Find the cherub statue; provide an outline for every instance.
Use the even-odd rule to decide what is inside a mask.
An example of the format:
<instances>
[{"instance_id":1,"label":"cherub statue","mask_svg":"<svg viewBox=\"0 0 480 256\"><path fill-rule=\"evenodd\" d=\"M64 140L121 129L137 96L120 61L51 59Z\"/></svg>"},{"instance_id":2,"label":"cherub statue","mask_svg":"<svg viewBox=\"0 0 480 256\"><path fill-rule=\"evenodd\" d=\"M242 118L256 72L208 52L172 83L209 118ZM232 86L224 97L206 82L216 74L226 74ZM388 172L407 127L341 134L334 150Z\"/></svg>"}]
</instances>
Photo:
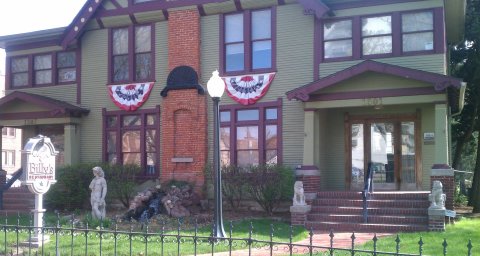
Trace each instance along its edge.
<instances>
[{"instance_id":1,"label":"cherub statue","mask_svg":"<svg viewBox=\"0 0 480 256\"><path fill-rule=\"evenodd\" d=\"M93 173L95 177L91 182L89 186L91 193L91 195L92 217L98 219L104 219L106 214L106 208L105 197L107 193L107 186L106 181L104 177L104 173L102 168L97 166L92 169Z\"/></svg>"},{"instance_id":2,"label":"cherub statue","mask_svg":"<svg viewBox=\"0 0 480 256\"><path fill-rule=\"evenodd\" d=\"M294 191L293 204L294 206L301 205L306 205L305 200L304 190L302 181L296 181L294 185Z\"/></svg>"},{"instance_id":3,"label":"cherub statue","mask_svg":"<svg viewBox=\"0 0 480 256\"><path fill-rule=\"evenodd\" d=\"M429 200L431 203L430 208L436 208L443 209L445 208L445 204L446 196L443 192L443 186L441 182L437 180L436 179L433 183L432 190L431 194L429 194Z\"/></svg>"}]
</instances>

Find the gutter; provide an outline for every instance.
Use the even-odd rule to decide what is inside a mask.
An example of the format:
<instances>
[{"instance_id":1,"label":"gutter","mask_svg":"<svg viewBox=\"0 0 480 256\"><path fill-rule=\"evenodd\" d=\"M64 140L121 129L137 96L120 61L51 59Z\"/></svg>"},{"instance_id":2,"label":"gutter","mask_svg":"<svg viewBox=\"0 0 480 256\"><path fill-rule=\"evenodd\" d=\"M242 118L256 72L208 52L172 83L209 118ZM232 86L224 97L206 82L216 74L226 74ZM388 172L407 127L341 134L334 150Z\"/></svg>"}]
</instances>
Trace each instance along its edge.
<instances>
[{"instance_id":1,"label":"gutter","mask_svg":"<svg viewBox=\"0 0 480 256\"><path fill-rule=\"evenodd\" d=\"M467 85L467 83L465 82L461 82L461 85L459 94L458 109L459 109L458 112L454 113L452 113L452 117L459 115L462 111L465 104L465 93Z\"/></svg>"}]
</instances>

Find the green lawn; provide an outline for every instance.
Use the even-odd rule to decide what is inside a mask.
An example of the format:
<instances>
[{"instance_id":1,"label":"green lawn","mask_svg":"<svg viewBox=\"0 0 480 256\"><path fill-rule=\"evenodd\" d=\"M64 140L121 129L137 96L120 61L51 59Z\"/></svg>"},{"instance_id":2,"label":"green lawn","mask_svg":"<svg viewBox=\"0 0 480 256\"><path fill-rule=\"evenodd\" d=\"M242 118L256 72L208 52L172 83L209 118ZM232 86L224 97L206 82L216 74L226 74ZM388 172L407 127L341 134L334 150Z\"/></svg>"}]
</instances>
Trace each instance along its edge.
<instances>
[{"instance_id":1,"label":"green lawn","mask_svg":"<svg viewBox=\"0 0 480 256\"><path fill-rule=\"evenodd\" d=\"M138 230L113 233L109 231L103 234L101 239L97 230L72 231L67 229L59 232L49 232L51 241L37 252L55 256L55 245L58 238L58 247L61 255L70 255L71 250L76 255L85 255L86 248L88 248L88 255L100 255L100 238L102 242L101 250L103 255L146 255L166 255L183 255L209 253L213 250L217 252L230 250L230 246L235 250L248 248L248 244L244 240L250 236L250 226L253 226L251 237L256 240L270 241L271 228L273 227L273 242L288 242L292 231L292 240L297 242L308 237L308 231L303 228L296 227L291 231L290 227L287 223L265 219L233 222L232 241L231 245L227 242L230 240L219 241L213 246L209 243L210 227L204 227L199 229L196 235L197 239L196 246L193 238L195 230L177 231L169 231L164 233L163 244L161 240L161 230ZM7 253L11 252L15 253L17 241L22 242L27 240L29 236L28 230L17 231L11 227L7 232ZM0 235L0 254L4 253L5 237L5 228ZM225 224L226 233L229 237L229 224ZM28 248L19 248L28 255ZM255 243L251 246L263 246ZM181 237L179 242L177 235ZM8 222L15 225L15 222ZM34 255L35 251L30 251Z\"/></svg>"},{"instance_id":2,"label":"green lawn","mask_svg":"<svg viewBox=\"0 0 480 256\"><path fill-rule=\"evenodd\" d=\"M403 253L419 254L419 241L421 236L423 243L423 255L443 255L443 244L445 238L447 244L446 249L447 255L455 255L453 256L467 255L469 238L472 242L473 247L470 255L480 255L480 219L468 219L464 218L453 225L446 225L446 232L428 232L406 233L399 233L398 236L400 240L400 252ZM390 252L396 252L396 235L394 236L379 238L377 242L377 251ZM359 249L372 250L373 248L373 240L361 246L356 247Z\"/></svg>"}]
</instances>

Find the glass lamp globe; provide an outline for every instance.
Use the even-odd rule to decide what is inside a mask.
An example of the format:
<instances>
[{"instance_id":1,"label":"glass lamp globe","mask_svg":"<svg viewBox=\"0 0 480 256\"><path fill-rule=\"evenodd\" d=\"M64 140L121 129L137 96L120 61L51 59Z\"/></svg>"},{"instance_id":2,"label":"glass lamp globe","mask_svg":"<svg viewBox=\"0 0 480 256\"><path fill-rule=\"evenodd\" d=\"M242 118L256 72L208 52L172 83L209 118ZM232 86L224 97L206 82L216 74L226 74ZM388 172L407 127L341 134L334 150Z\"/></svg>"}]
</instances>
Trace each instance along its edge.
<instances>
[{"instance_id":1,"label":"glass lamp globe","mask_svg":"<svg viewBox=\"0 0 480 256\"><path fill-rule=\"evenodd\" d=\"M207 84L207 88L209 95L213 98L219 98L223 95L225 88L225 84L223 80L219 77L219 73L218 70L215 70L212 74L211 78L208 80Z\"/></svg>"}]
</instances>

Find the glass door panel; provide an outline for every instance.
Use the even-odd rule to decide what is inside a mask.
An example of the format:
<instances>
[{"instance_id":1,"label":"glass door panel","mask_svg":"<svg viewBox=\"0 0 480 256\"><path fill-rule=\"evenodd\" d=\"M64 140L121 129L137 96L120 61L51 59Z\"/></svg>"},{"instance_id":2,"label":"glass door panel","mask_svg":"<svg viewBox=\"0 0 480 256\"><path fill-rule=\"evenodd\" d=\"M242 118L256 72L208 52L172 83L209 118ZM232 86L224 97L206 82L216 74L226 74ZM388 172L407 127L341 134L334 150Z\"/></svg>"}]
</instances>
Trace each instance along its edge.
<instances>
[{"instance_id":1,"label":"glass door panel","mask_svg":"<svg viewBox=\"0 0 480 256\"><path fill-rule=\"evenodd\" d=\"M395 188L395 139L394 124L385 122L383 123L371 123L370 128L370 161L372 162L374 187L381 189L388 189Z\"/></svg>"},{"instance_id":2,"label":"glass door panel","mask_svg":"<svg viewBox=\"0 0 480 256\"><path fill-rule=\"evenodd\" d=\"M351 139L352 137L351 146L351 164L352 168L351 173L351 188L355 190L359 190L363 189L364 183L364 170L365 166L364 149L364 124L352 124L351 129Z\"/></svg>"},{"instance_id":3,"label":"glass door panel","mask_svg":"<svg viewBox=\"0 0 480 256\"><path fill-rule=\"evenodd\" d=\"M409 186L415 188L416 181L415 168L416 159L415 152L415 131L414 122L402 122L401 125L401 168L400 172L401 172L402 187L406 188Z\"/></svg>"}]
</instances>

